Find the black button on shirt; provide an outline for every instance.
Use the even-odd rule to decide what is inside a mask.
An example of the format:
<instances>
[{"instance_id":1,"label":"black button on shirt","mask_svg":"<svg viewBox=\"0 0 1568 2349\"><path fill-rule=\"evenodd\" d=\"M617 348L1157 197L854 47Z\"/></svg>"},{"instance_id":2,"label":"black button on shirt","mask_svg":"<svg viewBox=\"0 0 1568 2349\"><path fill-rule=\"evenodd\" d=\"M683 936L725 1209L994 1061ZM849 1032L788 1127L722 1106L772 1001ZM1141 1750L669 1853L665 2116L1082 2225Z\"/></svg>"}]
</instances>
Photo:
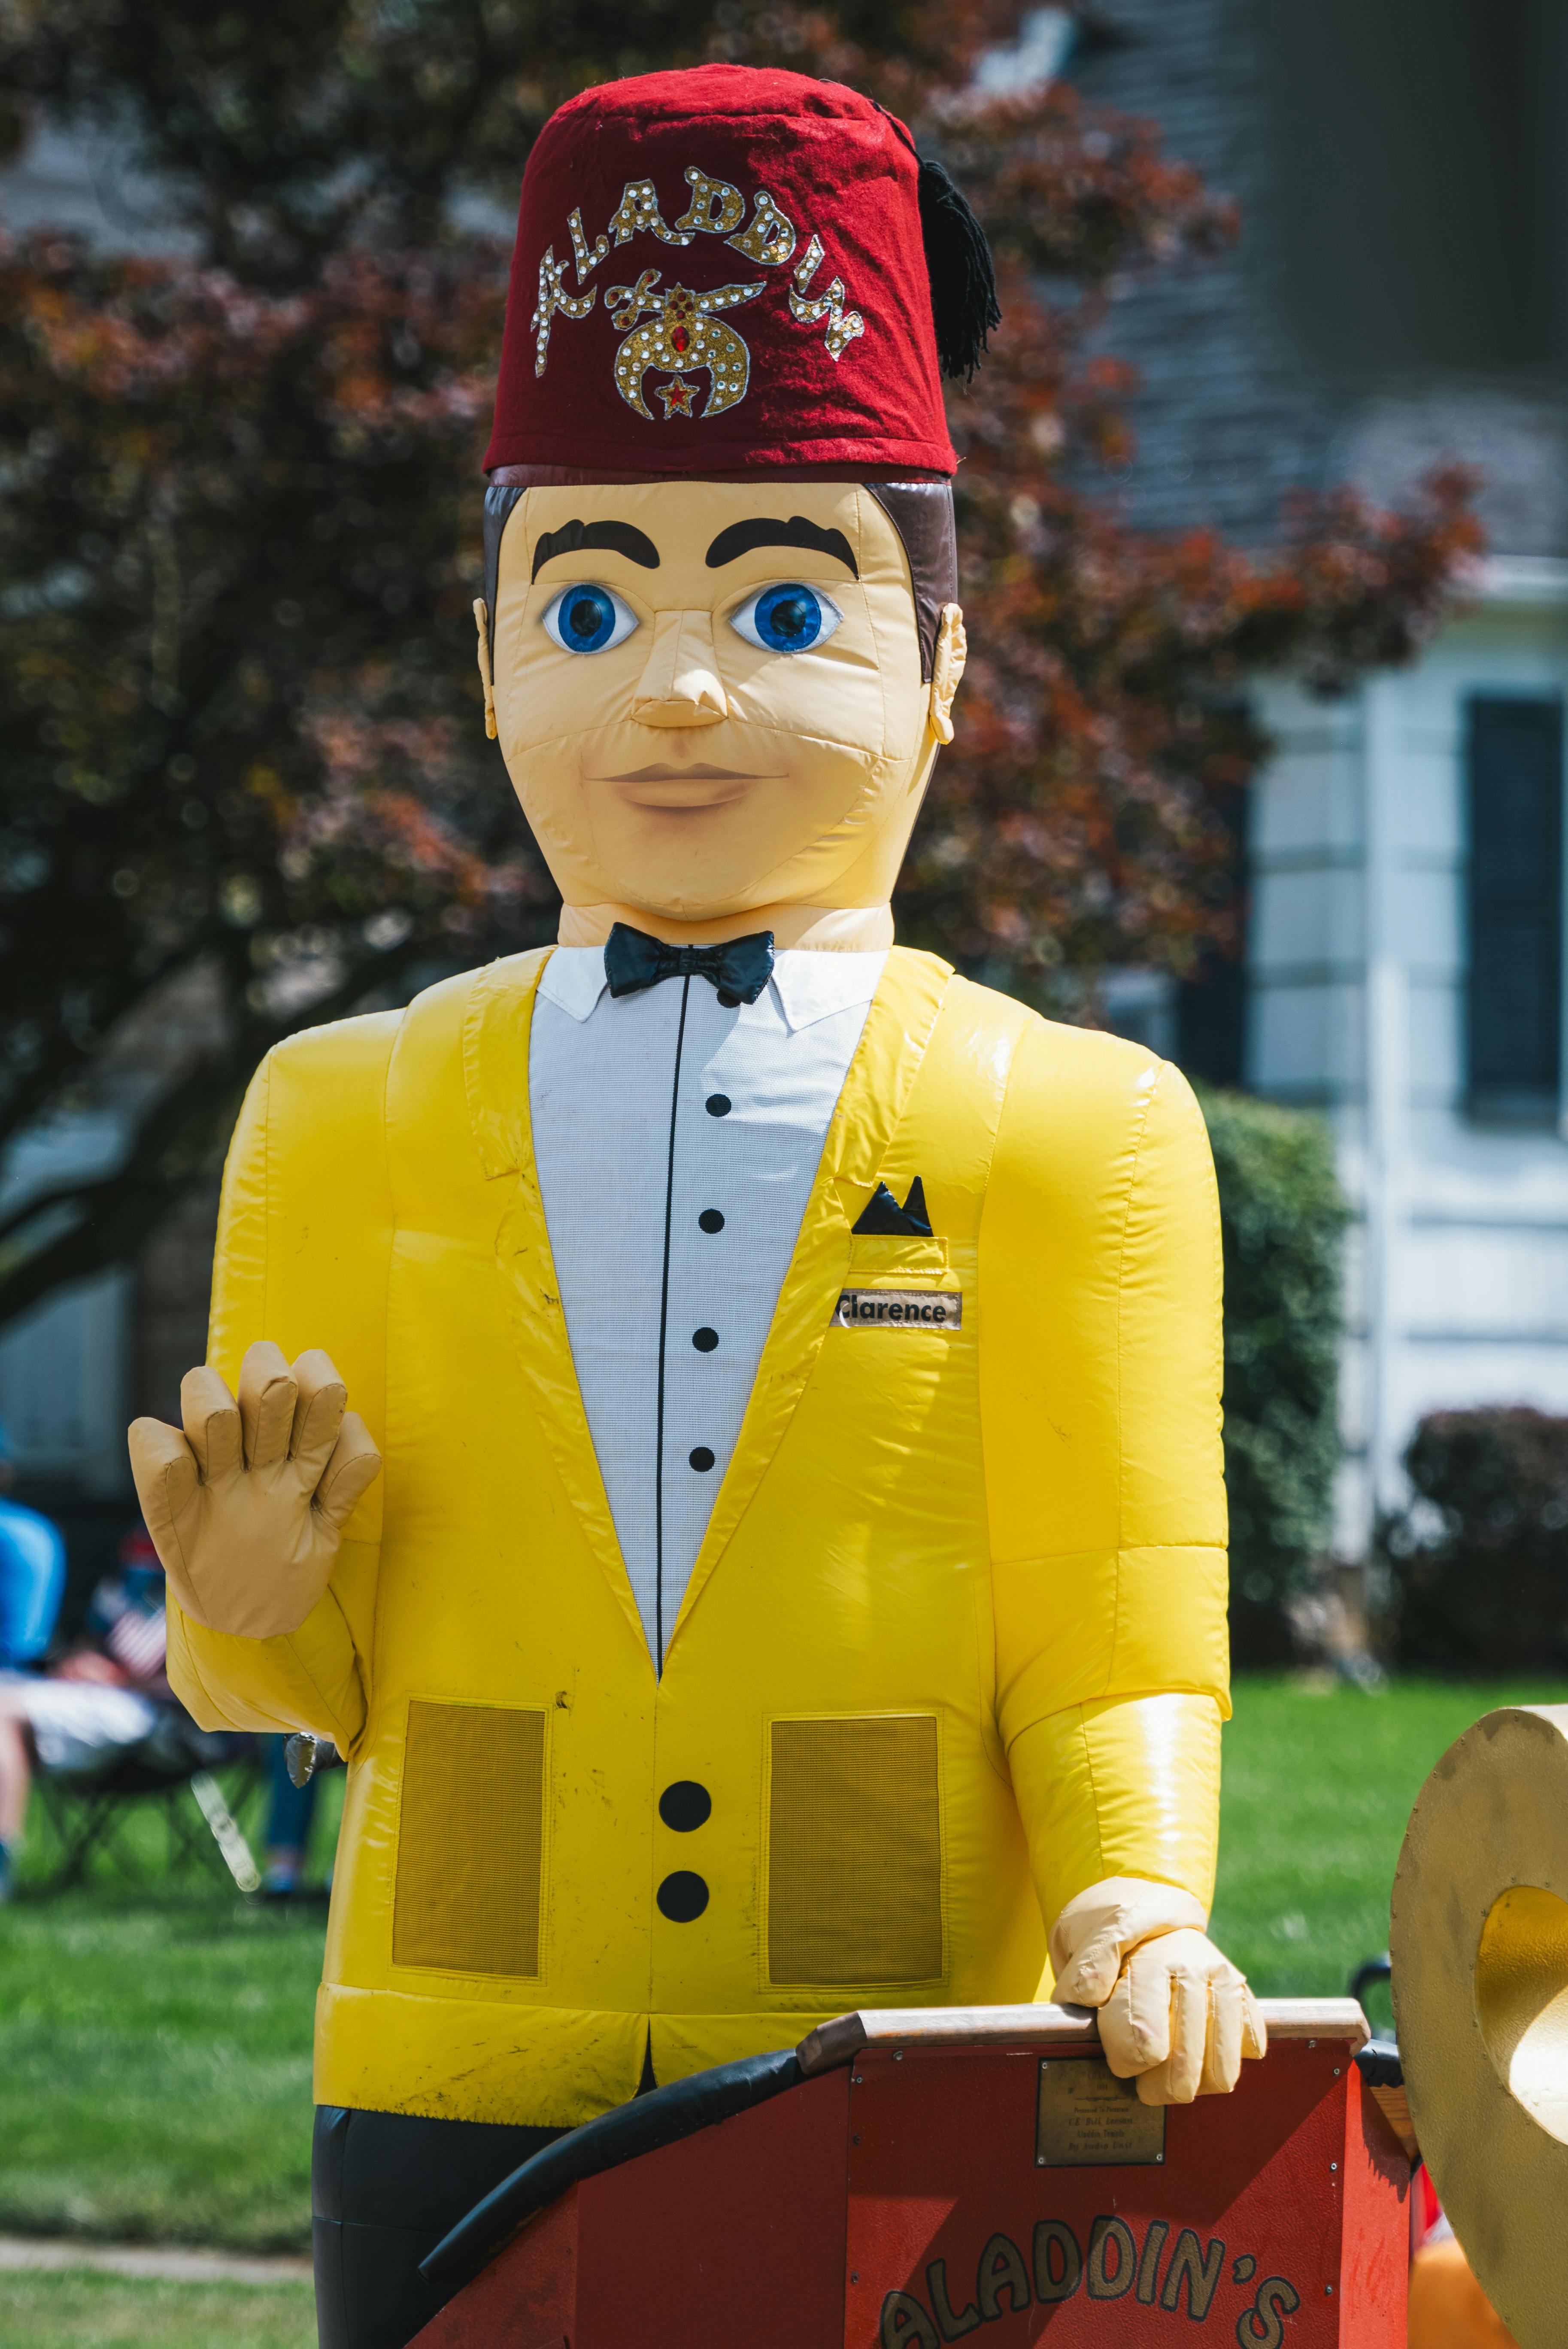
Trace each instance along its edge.
<instances>
[{"instance_id":1,"label":"black button on shirt","mask_svg":"<svg viewBox=\"0 0 1568 2349\"><path fill-rule=\"evenodd\" d=\"M665 1789L659 1799L658 1808L661 1820L672 1832L686 1833L695 1831L706 1824L712 1812L712 1800L708 1790L697 1781L675 1781Z\"/></svg>"},{"instance_id":2,"label":"black button on shirt","mask_svg":"<svg viewBox=\"0 0 1568 2349\"><path fill-rule=\"evenodd\" d=\"M708 1904L710 1889L700 1876L692 1871L677 1870L667 1876L657 1888L655 1898L660 1911L668 1920L684 1923L694 1921L702 1915Z\"/></svg>"},{"instance_id":3,"label":"black button on shirt","mask_svg":"<svg viewBox=\"0 0 1568 2349\"><path fill-rule=\"evenodd\" d=\"M724 1228L726 1220L722 1212L712 1207L701 1212L698 1217L699 1227L706 1233L716 1234Z\"/></svg>"},{"instance_id":4,"label":"black button on shirt","mask_svg":"<svg viewBox=\"0 0 1568 2349\"><path fill-rule=\"evenodd\" d=\"M699 1472L706 1472L714 1468L716 1456L712 1450L706 1446L696 1446L688 1454L690 1467Z\"/></svg>"},{"instance_id":5,"label":"black button on shirt","mask_svg":"<svg viewBox=\"0 0 1568 2349\"><path fill-rule=\"evenodd\" d=\"M707 1353L716 1350L719 1342L718 1332L706 1326L698 1329L693 1333L692 1343L698 1351Z\"/></svg>"},{"instance_id":6,"label":"black button on shirt","mask_svg":"<svg viewBox=\"0 0 1568 2349\"><path fill-rule=\"evenodd\" d=\"M730 1113L733 1105L729 1097L722 1093L714 1093L707 1098L705 1106L708 1114L716 1118L721 1118Z\"/></svg>"}]
</instances>

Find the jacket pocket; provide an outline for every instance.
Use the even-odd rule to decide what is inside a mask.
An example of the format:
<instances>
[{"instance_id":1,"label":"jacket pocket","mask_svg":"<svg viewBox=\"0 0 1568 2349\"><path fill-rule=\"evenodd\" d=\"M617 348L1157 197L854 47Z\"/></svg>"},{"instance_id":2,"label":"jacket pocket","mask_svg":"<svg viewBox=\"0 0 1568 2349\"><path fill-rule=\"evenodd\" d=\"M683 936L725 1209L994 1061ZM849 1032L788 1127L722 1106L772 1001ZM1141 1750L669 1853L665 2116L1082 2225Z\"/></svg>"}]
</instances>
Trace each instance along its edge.
<instances>
[{"instance_id":1,"label":"jacket pocket","mask_svg":"<svg viewBox=\"0 0 1568 2349\"><path fill-rule=\"evenodd\" d=\"M769 1724L767 1834L767 1973L772 1985L897 1984L940 1981L944 1973L943 1862L938 1722L934 1713L777 1719Z\"/></svg>"},{"instance_id":2,"label":"jacket pocket","mask_svg":"<svg viewBox=\"0 0 1568 2349\"><path fill-rule=\"evenodd\" d=\"M546 1715L545 1711L416 1700L409 1702L397 1847L392 1959L394 1965L527 1979L539 1975Z\"/></svg>"},{"instance_id":3,"label":"jacket pocket","mask_svg":"<svg viewBox=\"0 0 1568 2349\"><path fill-rule=\"evenodd\" d=\"M917 1282L932 1285L944 1285L949 1268L947 1243L940 1237L924 1238L891 1235L851 1236L849 1267L844 1286L852 1287L885 1283L893 1286Z\"/></svg>"}]
</instances>

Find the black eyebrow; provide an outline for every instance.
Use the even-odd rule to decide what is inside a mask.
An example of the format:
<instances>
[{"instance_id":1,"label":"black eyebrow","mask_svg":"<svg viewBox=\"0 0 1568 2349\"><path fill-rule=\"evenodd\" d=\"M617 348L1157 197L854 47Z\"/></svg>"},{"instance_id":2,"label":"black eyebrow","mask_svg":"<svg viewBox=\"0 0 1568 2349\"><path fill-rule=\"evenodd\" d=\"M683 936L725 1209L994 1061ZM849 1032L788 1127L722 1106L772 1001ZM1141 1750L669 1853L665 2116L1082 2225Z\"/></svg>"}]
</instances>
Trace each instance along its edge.
<instances>
[{"instance_id":1,"label":"black eyebrow","mask_svg":"<svg viewBox=\"0 0 1568 2349\"><path fill-rule=\"evenodd\" d=\"M850 543L840 530L820 527L798 514L788 521L760 518L737 523L721 531L710 545L706 558L707 567L717 568L755 549L770 546L799 547L823 553L843 563L858 581L858 564Z\"/></svg>"},{"instance_id":2,"label":"black eyebrow","mask_svg":"<svg viewBox=\"0 0 1568 2349\"><path fill-rule=\"evenodd\" d=\"M584 523L575 518L556 531L542 533L537 543L531 578L536 580L543 565L557 555L584 549L601 549L616 552L645 568L660 568L660 556L655 544L643 532L627 523L613 521Z\"/></svg>"}]
</instances>

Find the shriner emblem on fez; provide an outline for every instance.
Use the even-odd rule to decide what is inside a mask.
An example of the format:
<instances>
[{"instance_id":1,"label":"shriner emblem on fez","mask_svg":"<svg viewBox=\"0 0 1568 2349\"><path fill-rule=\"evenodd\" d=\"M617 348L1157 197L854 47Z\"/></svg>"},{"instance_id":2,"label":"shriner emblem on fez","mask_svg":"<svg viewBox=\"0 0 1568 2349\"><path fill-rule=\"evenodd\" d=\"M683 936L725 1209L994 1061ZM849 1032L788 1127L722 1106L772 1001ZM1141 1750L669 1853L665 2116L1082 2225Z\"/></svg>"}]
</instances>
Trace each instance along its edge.
<instances>
[{"instance_id":1,"label":"shriner emblem on fez","mask_svg":"<svg viewBox=\"0 0 1568 2349\"><path fill-rule=\"evenodd\" d=\"M749 351L738 332L710 314L755 298L765 291L764 284L727 285L701 295L677 284L662 295L655 292L661 273L652 269L643 272L634 288L612 287L606 296L616 328L632 328L615 353L614 376L620 395L639 413L651 418L641 390L645 373L657 368L677 377L676 383L655 387L666 418L696 415L692 401L697 388L684 379L686 374L707 370L710 388L700 414L709 417L735 405L744 397L749 379ZM655 325L637 324L646 311L655 313Z\"/></svg>"},{"instance_id":2,"label":"shriner emblem on fez","mask_svg":"<svg viewBox=\"0 0 1568 2349\"><path fill-rule=\"evenodd\" d=\"M665 419L710 418L738 405L748 388L752 357L739 331L714 314L755 300L769 291L765 278L695 289L676 281L662 287L661 270L646 267L633 285L609 287L604 305L622 337L612 362L617 388L630 408L653 421L643 388L650 372L671 378L654 387ZM795 256L799 241L797 227L765 189L755 191L751 222L742 230L746 199L733 185L689 166L684 171L692 200L673 226L665 222L652 180L628 181L603 233L588 243L579 207L568 216L572 254L559 260L548 246L540 264L538 301L532 316L536 378L545 373L555 317L584 320L596 305L598 287L573 295L564 283L570 267L581 289L613 248L646 234L671 247L690 247L700 235L714 235L758 266L782 270ZM841 277L814 291L826 254L820 237L812 233L789 276L786 299L790 315L802 327L821 325L824 347L834 362L866 328L862 315L849 306ZM708 385L700 408L696 403L704 373Z\"/></svg>"}]
</instances>

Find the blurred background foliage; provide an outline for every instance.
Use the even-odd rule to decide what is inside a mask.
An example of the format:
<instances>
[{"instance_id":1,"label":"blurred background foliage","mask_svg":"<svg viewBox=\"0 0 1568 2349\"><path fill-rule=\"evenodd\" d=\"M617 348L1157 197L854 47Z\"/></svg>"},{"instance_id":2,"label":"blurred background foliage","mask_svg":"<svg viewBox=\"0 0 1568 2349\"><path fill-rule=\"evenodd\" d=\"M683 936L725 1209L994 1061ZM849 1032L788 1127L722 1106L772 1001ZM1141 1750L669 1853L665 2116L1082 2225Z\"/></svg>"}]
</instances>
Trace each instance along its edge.
<instances>
[{"instance_id":1,"label":"blurred background foliage","mask_svg":"<svg viewBox=\"0 0 1568 2349\"><path fill-rule=\"evenodd\" d=\"M1337 1385L1342 1319L1342 1246L1348 1213L1337 1177L1332 1136L1325 1121L1236 1093L1202 1092L1201 1100L1213 1153L1220 1197L1225 1288L1224 1443L1231 1547L1231 1620L1236 1661L1278 1661L1290 1651L1284 1608L1313 1582L1328 1551L1338 1454Z\"/></svg>"},{"instance_id":2,"label":"blurred background foliage","mask_svg":"<svg viewBox=\"0 0 1568 2349\"><path fill-rule=\"evenodd\" d=\"M209 1010L139 1103L121 1164L53 1185L0 1220L0 1323L68 1280L126 1259L218 1160L244 1081L270 1042L294 1026L403 999L434 976L551 936L555 896L481 727L469 606L480 579L480 460L500 336L510 207L531 137L562 97L608 76L721 57L835 75L882 97L949 160L988 226L1007 317L975 387L952 398L971 660L958 745L944 759L900 888L900 934L1044 1006L1094 1006L1093 972L1111 961L1186 969L1235 943L1235 801L1266 747L1238 690L1259 664L1295 664L1329 691L1360 667L1408 658L1439 618L1458 565L1479 541L1461 473L1437 474L1412 512L1380 514L1346 492L1296 508L1278 549L1255 560L1206 533L1155 541L1121 521L1113 481L1129 450L1126 369L1088 351L1109 284L1217 250L1235 222L1146 124L1091 111L1061 85L999 99L971 88L975 53L1013 29L1011 11L757 6L745 0L549 8L511 0L286 0L252 11L191 0L0 0L0 115L14 143L41 110L122 141L167 197L170 250L154 258L93 252L70 236L35 233L0 247L0 1144L82 1097L129 1027L194 987Z\"/></svg>"},{"instance_id":3,"label":"blurred background foliage","mask_svg":"<svg viewBox=\"0 0 1568 2349\"><path fill-rule=\"evenodd\" d=\"M1422 1418L1404 1457L1414 1495L1409 1506L1379 1525L1377 1547L1388 1577L1391 1650L1401 1665L1455 1671L1568 1666L1568 1419L1520 1405L1439 1411Z\"/></svg>"}]
</instances>

